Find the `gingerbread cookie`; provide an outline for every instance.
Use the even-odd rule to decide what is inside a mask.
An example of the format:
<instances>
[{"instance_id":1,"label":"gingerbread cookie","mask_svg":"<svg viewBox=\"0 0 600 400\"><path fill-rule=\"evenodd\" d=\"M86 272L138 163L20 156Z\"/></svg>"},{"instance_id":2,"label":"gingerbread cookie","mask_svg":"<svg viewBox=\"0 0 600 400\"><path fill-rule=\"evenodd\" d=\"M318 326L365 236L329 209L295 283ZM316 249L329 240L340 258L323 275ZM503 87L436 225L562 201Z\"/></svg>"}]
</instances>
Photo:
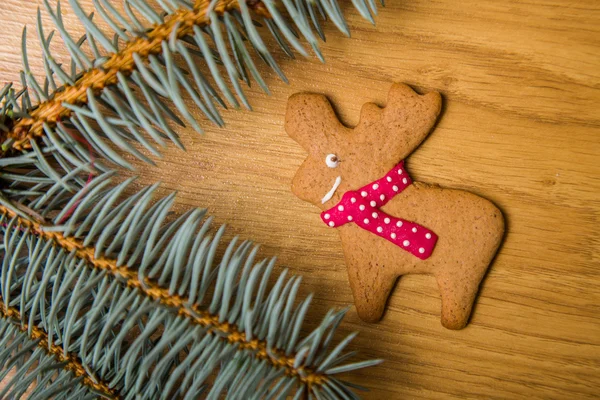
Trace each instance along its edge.
<instances>
[{"instance_id":1,"label":"gingerbread cookie","mask_svg":"<svg viewBox=\"0 0 600 400\"><path fill-rule=\"evenodd\" d=\"M442 325L450 329L461 329L467 324L480 283L501 242L504 231L504 221L500 210L489 201L466 191L447 189L412 181L403 161L425 138L433 127L441 109L441 95L435 91L421 96L405 85L396 83L390 90L387 106L383 109L372 103L365 104L361 110L360 121L353 130L340 123L327 99L319 94L295 94L289 99L285 125L286 132L310 154L293 179L292 190L296 196L321 208L321 220L328 226L338 231L341 237L351 286L359 316L365 321L374 322L381 318L390 292L399 276L411 273L433 274L436 278L442 298Z\"/></svg>"}]
</instances>

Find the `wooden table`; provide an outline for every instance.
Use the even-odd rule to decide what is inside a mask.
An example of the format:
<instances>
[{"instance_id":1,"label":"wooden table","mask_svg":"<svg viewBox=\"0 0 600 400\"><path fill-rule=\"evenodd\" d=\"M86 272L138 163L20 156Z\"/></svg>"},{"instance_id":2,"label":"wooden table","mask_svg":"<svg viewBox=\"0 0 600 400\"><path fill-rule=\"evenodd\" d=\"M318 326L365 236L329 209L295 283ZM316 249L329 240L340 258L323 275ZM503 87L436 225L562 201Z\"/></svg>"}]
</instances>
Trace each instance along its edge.
<instances>
[{"instance_id":1,"label":"wooden table","mask_svg":"<svg viewBox=\"0 0 600 400\"><path fill-rule=\"evenodd\" d=\"M440 298L432 276L409 276L400 280L389 302L388 310L381 324L362 323L352 308L340 332L361 331L351 348L360 351L359 360L378 356L387 360L383 365L347 377L372 389L364 398L593 398L600 392L600 2L555 0L508 1L394 0L381 10L375 27L366 22L346 2L353 38L345 38L328 23L327 42L322 47L327 63L322 65L316 58L292 60L276 55L292 84L286 85L269 72L264 73L273 93L269 98L254 87L247 92L255 111L224 111L227 127L221 130L204 121L207 133L202 137L190 129L181 131L187 152L170 147L156 167L138 164L141 184L162 180L164 191L178 190L178 211L194 206L207 206L218 224L228 222L230 233L262 243L262 256L279 255L279 265L304 276L303 293L314 292L313 325L329 307L352 304L339 237L319 220L317 208L296 199L290 191L290 181L306 154L285 134L283 127L286 98L297 91L313 91L329 95L344 123L355 125L361 104L371 101L384 105L391 82L407 82L420 91L438 90L443 94L444 110L438 127L407 162L414 179L471 191L493 200L505 213L508 228L506 239L484 283L469 327L459 332L444 330L439 323ZM18 81L21 26L27 22L33 39L36 1L4 0L0 18L0 80ZM32 44L31 64L41 74L41 63ZM70 9L66 21L75 19Z\"/></svg>"}]
</instances>

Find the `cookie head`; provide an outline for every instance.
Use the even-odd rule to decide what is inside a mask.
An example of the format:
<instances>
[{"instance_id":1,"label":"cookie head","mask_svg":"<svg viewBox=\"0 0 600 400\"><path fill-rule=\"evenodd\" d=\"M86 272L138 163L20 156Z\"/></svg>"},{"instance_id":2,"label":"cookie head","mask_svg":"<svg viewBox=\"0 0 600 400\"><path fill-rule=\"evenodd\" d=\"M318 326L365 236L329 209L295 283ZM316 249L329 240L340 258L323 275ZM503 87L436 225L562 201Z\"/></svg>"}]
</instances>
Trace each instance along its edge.
<instances>
[{"instance_id":1,"label":"cookie head","mask_svg":"<svg viewBox=\"0 0 600 400\"><path fill-rule=\"evenodd\" d=\"M328 100L323 95L303 93L292 95L288 102L285 126L286 132L308 152L308 156L293 179L292 188L293 193L300 198L324 209L339 200L345 191L355 189L379 177L411 153L423 140L434 125L441 108L441 96L436 92L420 95L404 84L395 84L390 91L386 107L382 108L372 103L365 104L362 109L359 124L353 129L347 128L340 122Z\"/></svg>"},{"instance_id":2,"label":"cookie head","mask_svg":"<svg viewBox=\"0 0 600 400\"><path fill-rule=\"evenodd\" d=\"M327 207L331 203L338 201L341 196L348 187L348 179L346 175L348 168L344 166L350 165L350 159L345 157L345 153L329 146L330 152L316 155L312 155L307 158L301 166L295 176L292 183L292 190L295 195L304 200L323 208Z\"/></svg>"}]
</instances>

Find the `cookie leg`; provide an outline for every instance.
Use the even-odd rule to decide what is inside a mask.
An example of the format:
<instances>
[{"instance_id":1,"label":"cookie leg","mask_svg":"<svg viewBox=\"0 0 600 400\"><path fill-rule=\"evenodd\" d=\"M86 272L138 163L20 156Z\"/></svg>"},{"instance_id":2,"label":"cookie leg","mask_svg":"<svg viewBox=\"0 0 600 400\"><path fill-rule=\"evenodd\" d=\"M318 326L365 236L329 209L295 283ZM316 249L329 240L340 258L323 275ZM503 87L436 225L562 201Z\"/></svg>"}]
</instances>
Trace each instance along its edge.
<instances>
[{"instance_id":1,"label":"cookie leg","mask_svg":"<svg viewBox=\"0 0 600 400\"><path fill-rule=\"evenodd\" d=\"M449 270L437 273L436 277L441 296L442 303L441 322L445 328L456 330L464 328L468 322L481 280L487 268L487 262L486 265L479 265L465 268L461 271L453 270ZM474 269L477 273L470 275Z\"/></svg>"},{"instance_id":2,"label":"cookie leg","mask_svg":"<svg viewBox=\"0 0 600 400\"><path fill-rule=\"evenodd\" d=\"M358 315L364 322L377 322L382 318L389 295L397 278L388 274L383 274L381 266L363 262L359 260L348 261L348 269L349 279Z\"/></svg>"}]
</instances>

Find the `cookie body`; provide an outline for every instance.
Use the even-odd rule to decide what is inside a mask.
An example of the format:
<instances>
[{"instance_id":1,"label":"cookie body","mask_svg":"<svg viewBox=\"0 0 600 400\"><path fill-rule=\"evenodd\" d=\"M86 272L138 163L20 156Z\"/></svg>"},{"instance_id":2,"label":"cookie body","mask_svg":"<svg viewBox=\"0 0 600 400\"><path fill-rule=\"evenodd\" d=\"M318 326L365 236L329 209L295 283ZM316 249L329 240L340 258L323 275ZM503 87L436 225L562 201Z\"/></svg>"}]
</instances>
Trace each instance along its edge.
<instances>
[{"instance_id":1,"label":"cookie body","mask_svg":"<svg viewBox=\"0 0 600 400\"><path fill-rule=\"evenodd\" d=\"M368 226L363 223L361 212L356 209L343 226L334 226L341 238L351 286L359 316L365 321L376 322L382 317L390 292L399 276L412 273L431 274L436 277L442 300L442 324L449 329L461 329L466 325L480 284L501 242L504 232L504 220L499 209L487 200L468 192L437 187L415 182L394 193L379 206L372 202L380 214L397 217L415 224L415 239L421 227L436 233L437 241L431 255L421 259L402 248L411 240L409 231L402 239L387 229L383 217L378 219L365 215ZM382 109L370 102L363 107L359 124L353 129L346 128L339 122L326 98L315 94L300 94L290 97L286 117L286 131L309 152L309 156L301 166L292 183L292 191L299 197L314 204L324 210L330 209L337 213L336 204L351 204L340 202L344 193L356 193L357 188L369 188L372 182L387 183L381 178L412 152L425 138L435 123L441 109L441 97L435 92L420 96L406 85L396 84L391 88L387 106ZM366 202L368 215L374 210Z\"/></svg>"}]
</instances>

